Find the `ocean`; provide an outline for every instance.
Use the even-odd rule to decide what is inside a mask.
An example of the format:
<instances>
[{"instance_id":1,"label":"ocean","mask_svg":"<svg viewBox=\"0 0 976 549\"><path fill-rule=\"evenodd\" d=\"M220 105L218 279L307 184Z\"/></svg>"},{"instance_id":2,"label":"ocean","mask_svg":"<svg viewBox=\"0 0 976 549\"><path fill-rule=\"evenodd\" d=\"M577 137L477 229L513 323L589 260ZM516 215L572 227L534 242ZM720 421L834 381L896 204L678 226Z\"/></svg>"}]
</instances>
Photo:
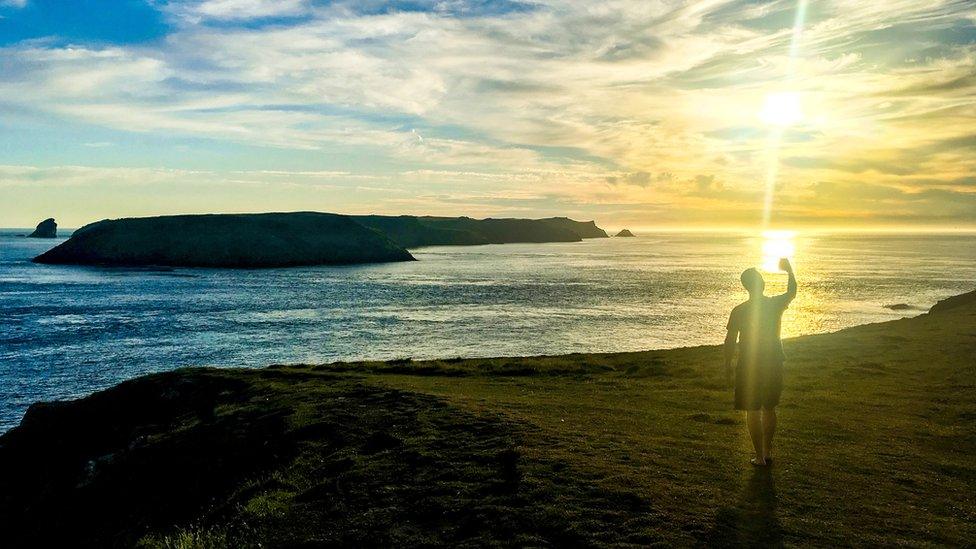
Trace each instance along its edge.
<instances>
[{"instance_id":1,"label":"ocean","mask_svg":"<svg viewBox=\"0 0 976 549\"><path fill-rule=\"evenodd\" d=\"M721 343L729 310L746 297L737 279L744 268L765 263L780 252L793 255L800 286L799 295L784 318L784 336L826 332L854 325L920 314L939 299L976 288L976 236L969 234L796 234L750 235L743 233L689 232L644 233L635 238L592 239L577 243L488 245L468 247L435 247L413 250L418 262L361 266L244 270L192 269L135 269L37 265L29 259L64 240L23 239L24 229L0 230L0 433L17 424L31 402L79 397L142 374L193 365L258 367L274 363L314 363L368 359L481 357L638 350ZM767 294L785 290L785 274L767 273ZM884 305L907 303L908 310L891 310Z\"/></svg>"}]
</instances>

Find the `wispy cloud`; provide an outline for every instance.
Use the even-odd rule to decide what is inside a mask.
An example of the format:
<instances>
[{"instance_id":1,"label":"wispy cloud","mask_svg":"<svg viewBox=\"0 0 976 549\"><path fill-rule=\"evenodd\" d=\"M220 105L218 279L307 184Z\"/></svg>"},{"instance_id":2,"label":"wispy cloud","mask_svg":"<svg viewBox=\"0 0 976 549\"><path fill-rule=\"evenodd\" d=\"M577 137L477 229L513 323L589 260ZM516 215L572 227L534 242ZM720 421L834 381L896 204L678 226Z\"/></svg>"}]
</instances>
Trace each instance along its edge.
<instances>
[{"instance_id":1,"label":"wispy cloud","mask_svg":"<svg viewBox=\"0 0 976 549\"><path fill-rule=\"evenodd\" d=\"M186 18L195 23L205 19L226 20L242 20L258 18L295 16L305 13L309 10L309 2L305 0L204 0L193 2L175 2L167 6L175 15Z\"/></svg>"}]
</instances>

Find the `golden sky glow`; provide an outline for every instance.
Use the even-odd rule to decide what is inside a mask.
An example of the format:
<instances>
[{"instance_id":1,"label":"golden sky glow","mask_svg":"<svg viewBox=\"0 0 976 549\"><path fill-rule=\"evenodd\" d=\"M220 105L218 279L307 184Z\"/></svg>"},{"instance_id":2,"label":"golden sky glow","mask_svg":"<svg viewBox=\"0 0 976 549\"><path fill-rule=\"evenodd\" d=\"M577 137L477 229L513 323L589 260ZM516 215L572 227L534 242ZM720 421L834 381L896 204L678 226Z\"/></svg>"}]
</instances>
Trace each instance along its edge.
<instances>
[{"instance_id":1,"label":"golden sky glow","mask_svg":"<svg viewBox=\"0 0 976 549\"><path fill-rule=\"evenodd\" d=\"M976 12L971 2L945 0L811 1L798 27L796 1L422 2L407 3L221 0L150 3L112 27L58 10L55 3L28 0L0 6L0 226L27 226L51 215L68 227L107 217L185 212L292 210L532 217L567 214L609 227L716 226L761 227L768 192L770 228L915 226L961 228L976 226Z\"/></svg>"}]
</instances>

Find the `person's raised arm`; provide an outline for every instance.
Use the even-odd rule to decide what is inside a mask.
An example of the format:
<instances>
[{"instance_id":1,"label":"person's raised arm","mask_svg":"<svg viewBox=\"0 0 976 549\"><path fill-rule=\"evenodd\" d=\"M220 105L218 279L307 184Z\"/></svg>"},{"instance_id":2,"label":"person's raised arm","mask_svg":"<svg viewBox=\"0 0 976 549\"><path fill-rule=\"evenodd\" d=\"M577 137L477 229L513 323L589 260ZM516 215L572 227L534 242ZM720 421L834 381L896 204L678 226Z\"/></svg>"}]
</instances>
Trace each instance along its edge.
<instances>
[{"instance_id":1,"label":"person's raised arm","mask_svg":"<svg viewBox=\"0 0 976 549\"><path fill-rule=\"evenodd\" d=\"M787 291L781 296L785 301L787 303L791 302L795 297L797 293L797 283L791 263L787 258L782 258L779 265L782 270L788 273L788 280Z\"/></svg>"}]
</instances>

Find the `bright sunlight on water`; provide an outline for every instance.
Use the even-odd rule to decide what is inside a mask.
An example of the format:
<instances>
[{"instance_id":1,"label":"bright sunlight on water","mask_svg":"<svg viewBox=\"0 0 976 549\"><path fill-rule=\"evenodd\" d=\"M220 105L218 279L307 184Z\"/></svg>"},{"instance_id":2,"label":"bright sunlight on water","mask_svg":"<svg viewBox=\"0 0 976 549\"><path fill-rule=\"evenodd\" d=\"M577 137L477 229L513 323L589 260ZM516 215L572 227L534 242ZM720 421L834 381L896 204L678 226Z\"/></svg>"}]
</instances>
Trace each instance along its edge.
<instances>
[{"instance_id":1,"label":"bright sunlight on water","mask_svg":"<svg viewBox=\"0 0 976 549\"><path fill-rule=\"evenodd\" d=\"M762 234L762 242L761 251L762 255L760 268L767 273L775 273L780 272L779 265L780 258L787 258L796 266L796 250L794 242L796 233L791 231L764 231Z\"/></svg>"}]
</instances>

